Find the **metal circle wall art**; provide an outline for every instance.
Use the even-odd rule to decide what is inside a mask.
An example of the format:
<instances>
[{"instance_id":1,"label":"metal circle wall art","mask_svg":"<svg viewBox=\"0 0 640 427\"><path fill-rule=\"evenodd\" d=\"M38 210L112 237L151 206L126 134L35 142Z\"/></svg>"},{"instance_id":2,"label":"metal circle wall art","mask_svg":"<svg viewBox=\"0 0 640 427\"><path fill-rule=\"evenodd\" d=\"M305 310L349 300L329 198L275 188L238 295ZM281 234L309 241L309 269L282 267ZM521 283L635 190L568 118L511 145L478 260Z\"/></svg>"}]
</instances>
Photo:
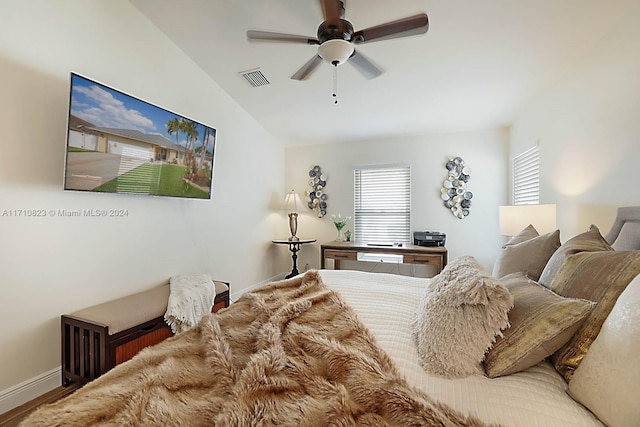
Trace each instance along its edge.
<instances>
[{"instance_id":1,"label":"metal circle wall art","mask_svg":"<svg viewBox=\"0 0 640 427\"><path fill-rule=\"evenodd\" d=\"M471 169L467 166L461 157L449 157L445 165L447 171L447 175L444 181L441 191L441 198L446 208L450 209L453 215L460 219L464 219L469 215L472 202L473 193L467 189L470 178Z\"/></svg>"},{"instance_id":2,"label":"metal circle wall art","mask_svg":"<svg viewBox=\"0 0 640 427\"><path fill-rule=\"evenodd\" d=\"M309 183L310 189L304 192L308 199L308 206L310 210L314 211L319 218L325 217L327 210L327 201L328 197L324 190L327 181L327 177L321 170L320 166L314 165L309 168Z\"/></svg>"}]
</instances>

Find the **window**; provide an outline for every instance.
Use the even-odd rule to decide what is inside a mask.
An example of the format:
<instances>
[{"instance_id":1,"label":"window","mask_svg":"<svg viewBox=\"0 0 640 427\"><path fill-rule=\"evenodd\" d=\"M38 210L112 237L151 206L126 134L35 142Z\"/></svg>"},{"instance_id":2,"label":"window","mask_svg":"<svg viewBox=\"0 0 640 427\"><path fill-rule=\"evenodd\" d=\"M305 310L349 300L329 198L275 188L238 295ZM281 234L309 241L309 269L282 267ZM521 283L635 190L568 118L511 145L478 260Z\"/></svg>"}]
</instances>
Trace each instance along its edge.
<instances>
[{"instance_id":1,"label":"window","mask_svg":"<svg viewBox=\"0 0 640 427\"><path fill-rule=\"evenodd\" d=\"M537 145L515 157L513 163L513 195L514 205L539 204L539 149Z\"/></svg>"},{"instance_id":2,"label":"window","mask_svg":"<svg viewBox=\"0 0 640 427\"><path fill-rule=\"evenodd\" d=\"M355 232L354 236L357 241L382 243L405 242L410 242L410 166L395 166L391 167L362 168L354 170L354 222Z\"/></svg>"}]
</instances>

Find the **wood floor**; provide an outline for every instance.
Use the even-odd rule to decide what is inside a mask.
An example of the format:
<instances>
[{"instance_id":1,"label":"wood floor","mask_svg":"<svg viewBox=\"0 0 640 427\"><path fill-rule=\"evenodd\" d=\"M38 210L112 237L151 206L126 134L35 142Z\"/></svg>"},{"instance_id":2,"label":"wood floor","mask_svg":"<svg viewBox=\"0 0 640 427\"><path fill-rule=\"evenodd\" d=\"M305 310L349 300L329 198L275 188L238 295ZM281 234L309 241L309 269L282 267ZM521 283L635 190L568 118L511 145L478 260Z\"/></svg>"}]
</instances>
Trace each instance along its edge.
<instances>
[{"instance_id":1,"label":"wood floor","mask_svg":"<svg viewBox=\"0 0 640 427\"><path fill-rule=\"evenodd\" d=\"M79 387L73 384L67 387L59 387L31 401L0 415L0 427L12 427L16 426L28 415L42 404L51 403L71 393Z\"/></svg>"}]
</instances>

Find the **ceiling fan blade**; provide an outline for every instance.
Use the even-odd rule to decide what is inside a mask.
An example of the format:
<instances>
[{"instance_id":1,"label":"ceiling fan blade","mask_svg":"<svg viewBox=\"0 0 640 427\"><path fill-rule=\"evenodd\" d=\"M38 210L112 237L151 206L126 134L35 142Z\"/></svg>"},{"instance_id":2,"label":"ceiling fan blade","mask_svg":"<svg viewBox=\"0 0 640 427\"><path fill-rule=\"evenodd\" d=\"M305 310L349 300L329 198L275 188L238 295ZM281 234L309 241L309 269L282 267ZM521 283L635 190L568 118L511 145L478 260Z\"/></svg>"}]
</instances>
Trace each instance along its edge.
<instances>
[{"instance_id":1,"label":"ceiling fan blade","mask_svg":"<svg viewBox=\"0 0 640 427\"><path fill-rule=\"evenodd\" d=\"M340 19L342 15L342 3L338 0L320 0L321 5L324 19L328 26L340 27Z\"/></svg>"},{"instance_id":2,"label":"ceiling fan blade","mask_svg":"<svg viewBox=\"0 0 640 427\"><path fill-rule=\"evenodd\" d=\"M309 45L319 44L319 42L316 38L299 35L295 35L289 34L254 30L247 30L247 39L250 41L258 41L281 42L290 43L311 44Z\"/></svg>"},{"instance_id":3,"label":"ceiling fan blade","mask_svg":"<svg viewBox=\"0 0 640 427\"><path fill-rule=\"evenodd\" d=\"M317 68L323 60L319 55L315 55L297 71L291 77L291 79L296 80L306 80Z\"/></svg>"},{"instance_id":4,"label":"ceiling fan blade","mask_svg":"<svg viewBox=\"0 0 640 427\"><path fill-rule=\"evenodd\" d=\"M359 44L370 42L409 36L426 33L429 27L429 23L428 16L424 13L401 19L354 32L352 39L354 43Z\"/></svg>"},{"instance_id":5,"label":"ceiling fan blade","mask_svg":"<svg viewBox=\"0 0 640 427\"><path fill-rule=\"evenodd\" d=\"M367 58L359 52L355 51L354 52L347 62L352 65L368 79L372 79L377 77L381 75L383 71Z\"/></svg>"}]
</instances>

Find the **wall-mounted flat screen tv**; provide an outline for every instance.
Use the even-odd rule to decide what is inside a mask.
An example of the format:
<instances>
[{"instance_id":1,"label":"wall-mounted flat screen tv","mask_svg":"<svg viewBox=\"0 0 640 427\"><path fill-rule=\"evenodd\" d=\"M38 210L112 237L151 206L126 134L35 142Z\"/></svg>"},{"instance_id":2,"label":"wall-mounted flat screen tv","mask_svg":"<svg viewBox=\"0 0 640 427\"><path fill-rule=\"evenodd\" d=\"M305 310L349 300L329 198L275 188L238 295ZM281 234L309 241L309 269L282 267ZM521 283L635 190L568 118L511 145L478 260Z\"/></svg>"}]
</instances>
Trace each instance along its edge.
<instances>
[{"instance_id":1,"label":"wall-mounted flat screen tv","mask_svg":"<svg viewBox=\"0 0 640 427\"><path fill-rule=\"evenodd\" d=\"M210 199L211 195L216 139L216 129L149 103L74 73L71 73L70 95L64 189L70 190L111 193L125 193L203 199Z\"/></svg>"}]
</instances>

